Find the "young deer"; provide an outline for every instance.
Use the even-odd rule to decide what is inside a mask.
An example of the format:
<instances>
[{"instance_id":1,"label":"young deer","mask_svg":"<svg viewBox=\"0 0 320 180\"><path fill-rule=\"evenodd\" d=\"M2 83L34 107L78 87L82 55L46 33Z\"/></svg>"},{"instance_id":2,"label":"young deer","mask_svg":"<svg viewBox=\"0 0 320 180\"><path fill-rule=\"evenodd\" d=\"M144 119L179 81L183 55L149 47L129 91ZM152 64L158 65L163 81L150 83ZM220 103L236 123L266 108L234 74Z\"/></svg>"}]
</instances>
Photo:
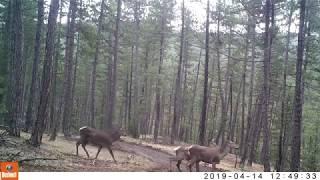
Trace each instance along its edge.
<instances>
[{"instance_id":1,"label":"young deer","mask_svg":"<svg viewBox=\"0 0 320 180\"><path fill-rule=\"evenodd\" d=\"M192 146L179 146L175 148L174 149L174 150L176 154L176 156L174 157L172 157L168 160L170 160L170 171L171 169L171 162L173 161L177 161L177 164L176 165L179 171L181 172L180 165L183 160L189 161L190 159L189 148ZM212 145L217 146L214 142L214 139L211 140Z\"/></svg>"},{"instance_id":2,"label":"young deer","mask_svg":"<svg viewBox=\"0 0 320 180\"><path fill-rule=\"evenodd\" d=\"M196 165L196 170L199 171L199 162L204 162L212 164L212 170L213 172L216 168L216 164L219 164L222 159L229 153L231 149L238 148L238 145L231 141L228 141L225 145L219 148L206 147L198 145L193 145L189 147L188 148L190 161L188 163L189 170L191 173L192 169L192 167L195 163Z\"/></svg>"},{"instance_id":3,"label":"young deer","mask_svg":"<svg viewBox=\"0 0 320 180\"><path fill-rule=\"evenodd\" d=\"M102 148L102 147L106 147L111 155L114 161L115 162L116 162L111 147L113 142L119 140L122 133L120 129L114 129L107 131L106 132L89 127L86 126L84 127L79 128L80 138L76 143L76 154L78 157L78 148L80 144L81 144L89 159L89 154L85 147L86 147L87 143L98 147L98 150L95 158L96 160L98 156Z\"/></svg>"}]
</instances>

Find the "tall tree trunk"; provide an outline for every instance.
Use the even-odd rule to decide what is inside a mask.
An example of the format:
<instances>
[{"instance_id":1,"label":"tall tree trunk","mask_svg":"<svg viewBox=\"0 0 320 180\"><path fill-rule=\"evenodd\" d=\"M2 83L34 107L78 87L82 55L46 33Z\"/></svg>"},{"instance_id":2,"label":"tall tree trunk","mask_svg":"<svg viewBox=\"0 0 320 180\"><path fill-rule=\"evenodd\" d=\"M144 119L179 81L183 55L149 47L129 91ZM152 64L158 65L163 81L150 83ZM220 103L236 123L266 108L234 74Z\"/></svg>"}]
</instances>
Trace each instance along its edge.
<instances>
[{"instance_id":1,"label":"tall tree trunk","mask_svg":"<svg viewBox=\"0 0 320 180\"><path fill-rule=\"evenodd\" d=\"M225 134L225 128L228 119L227 114L228 113L226 100L224 90L223 92L221 75L222 73L221 69L220 54L220 15L220 11L218 8L218 17L217 40L218 41L217 46L217 66L218 86L221 104L221 121L220 126L217 137L216 136L215 143L218 144L224 144L225 137L224 132ZM219 6L220 5L220 1L219 1L218 5Z\"/></svg>"},{"instance_id":2,"label":"tall tree trunk","mask_svg":"<svg viewBox=\"0 0 320 180\"><path fill-rule=\"evenodd\" d=\"M209 71L208 73L209 59L209 20L210 8L209 10L210 5L209 0L207 0L206 25L205 47L205 63L204 82L202 104L201 116L201 120L199 126L199 136L198 140L200 145L204 145L206 141L205 142L206 132L206 128L207 106L208 88L208 77Z\"/></svg>"},{"instance_id":3,"label":"tall tree trunk","mask_svg":"<svg viewBox=\"0 0 320 180\"><path fill-rule=\"evenodd\" d=\"M250 136L249 135L252 130L253 116L252 110L253 94L254 83L255 73L255 58L256 54L255 50L256 46L256 29L255 31L256 26L255 22L256 22L255 18L252 18L253 21L251 25L251 67L250 82L249 89L248 104L247 123L246 136L244 142L244 147L243 152L241 155L241 159L240 166L243 167L245 162L246 161L249 147L249 140Z\"/></svg>"},{"instance_id":4,"label":"tall tree trunk","mask_svg":"<svg viewBox=\"0 0 320 180\"><path fill-rule=\"evenodd\" d=\"M77 0L71 0L70 2L68 16L68 23L66 35L66 46L65 55L64 76L64 81L63 85L64 89L63 93L64 95L64 109L62 115L63 115L62 120L62 124L63 132L66 137L70 136L70 127L71 123L70 122L72 114L71 113L73 104L71 101L72 80L73 60L74 45L75 27L75 22L77 7Z\"/></svg>"},{"instance_id":5,"label":"tall tree trunk","mask_svg":"<svg viewBox=\"0 0 320 180\"><path fill-rule=\"evenodd\" d=\"M226 92L228 92L228 88L229 88L229 95L226 93L226 95L225 99L228 103L227 108L228 109L230 104L230 109L229 126L230 126L229 128L230 130L228 134L228 140L230 140L233 135L231 137L232 124L236 125L236 123L233 123L233 101L232 103L233 97L233 81L233 72L230 73L230 69L234 66L230 67L231 62L231 55L232 37L232 26L229 26L229 32L228 49L227 66L225 78L226 79L225 88L225 92ZM236 104L236 108L238 108L238 104ZM230 86L229 84L230 82ZM237 109L236 110L237 112ZM234 129L235 131L235 128Z\"/></svg>"},{"instance_id":6,"label":"tall tree trunk","mask_svg":"<svg viewBox=\"0 0 320 180\"><path fill-rule=\"evenodd\" d=\"M310 10L309 8L306 9L305 18L305 34L307 35L307 39L305 43L305 58L303 62L303 68L302 79L303 83L302 90L302 104L304 104L305 86L306 83L305 78L305 74L307 73L307 69L309 61L310 54L310 49L311 33ZM310 0L309 4L306 4L306 7L311 6L312 6L313 1L312 3ZM304 144L303 142L301 143ZM306 3L308 3L307 1ZM303 137L302 140L303 141Z\"/></svg>"},{"instance_id":7,"label":"tall tree trunk","mask_svg":"<svg viewBox=\"0 0 320 180\"><path fill-rule=\"evenodd\" d=\"M230 80L227 81L230 81L229 90L228 106L230 106L229 123L229 130L227 138L227 140L231 140L231 136L233 120L233 81L232 76L234 75L230 75ZM238 107L236 102L236 108Z\"/></svg>"},{"instance_id":8,"label":"tall tree trunk","mask_svg":"<svg viewBox=\"0 0 320 180\"><path fill-rule=\"evenodd\" d=\"M52 0L51 2L48 20L48 27L46 39L45 57L44 66L43 64L42 83L40 97L40 102L38 106L37 118L33 127L31 137L31 144L34 146L39 146L41 142L43 132L45 124L44 123L46 117L47 107L49 100L50 84L50 80L51 72L54 50L54 43L56 26L56 22L58 13L59 5L59 0Z\"/></svg>"},{"instance_id":9,"label":"tall tree trunk","mask_svg":"<svg viewBox=\"0 0 320 180\"><path fill-rule=\"evenodd\" d=\"M212 123L211 134L209 135L208 142L209 146L212 141L214 137L216 129L216 121L218 106L218 98L219 100L218 96L216 96L214 101L214 105L212 109L211 107L211 110L212 118L211 118L213 122Z\"/></svg>"},{"instance_id":10,"label":"tall tree trunk","mask_svg":"<svg viewBox=\"0 0 320 180\"><path fill-rule=\"evenodd\" d=\"M0 50L1 55L1 59L3 59L0 63L0 76L4 77L8 80L6 81L0 80L0 87L4 87L7 85L7 90L11 89L11 76L10 55L11 39L10 32L12 23L11 22L11 11L12 1L7 1L4 5L7 7L5 11L5 13L3 13L3 23L1 31L1 38L0 40L3 42ZM10 107L11 98L10 93L9 94L8 92L6 97L3 91L0 94L0 103L1 105L5 105L8 107ZM4 123L8 123L8 119L5 119Z\"/></svg>"},{"instance_id":11,"label":"tall tree trunk","mask_svg":"<svg viewBox=\"0 0 320 180\"><path fill-rule=\"evenodd\" d=\"M8 122L9 126L9 134L15 136L20 136L20 129L19 125L22 121L23 117L23 86L24 88L23 79L23 66L24 62L23 55L23 26L22 21L23 17L22 12L22 7L23 5L21 0L13 0L10 4L9 8L10 12L9 17L10 15L10 24L9 22L10 30L10 38L12 42L10 49L10 61L9 66L10 70L9 79L9 87L8 92L10 93L9 98L9 105L8 110L9 118Z\"/></svg>"},{"instance_id":12,"label":"tall tree trunk","mask_svg":"<svg viewBox=\"0 0 320 180\"><path fill-rule=\"evenodd\" d=\"M10 127L12 123L12 128L16 123L14 122L10 122L13 120L9 117L11 116L10 108L12 108L13 104L12 98L13 100L13 94L14 94L12 90L13 90L13 61L14 41L11 40L14 39L13 32L13 15L12 17L13 11L13 1L8 1L7 7L8 5L8 7L6 28L8 37L7 39L8 45L8 56L9 60L7 65L8 73L8 86L7 91L9 92L7 97L6 100L6 105L8 108L8 114L9 118L6 121L6 122ZM14 126L14 129L12 129L12 132L14 132L16 128Z\"/></svg>"},{"instance_id":13,"label":"tall tree trunk","mask_svg":"<svg viewBox=\"0 0 320 180\"><path fill-rule=\"evenodd\" d=\"M264 154L262 155L263 159L264 171L269 173L270 169L270 125L269 112L270 92L270 88L271 56L271 43L272 35L270 27L270 19L271 13L273 16L272 10L273 4L272 0L266 0L265 11L265 26L264 47L264 56L263 77L263 86L262 90L263 94L262 107L262 112L263 134L263 144L262 148L264 149Z\"/></svg>"},{"instance_id":14,"label":"tall tree trunk","mask_svg":"<svg viewBox=\"0 0 320 180\"><path fill-rule=\"evenodd\" d=\"M154 128L154 142L157 142L159 126L160 122L160 116L161 98L161 85L162 87L161 80L161 74L164 55L164 45L165 31L166 21L165 6L165 2L163 2L161 9L162 13L161 14L161 19L160 46L160 55L159 60L158 71L156 87L156 98L155 102L156 116Z\"/></svg>"},{"instance_id":15,"label":"tall tree trunk","mask_svg":"<svg viewBox=\"0 0 320 180\"><path fill-rule=\"evenodd\" d=\"M112 73L113 65L113 40L114 42L113 35L114 35L111 31L109 34L108 53L109 55L107 64L106 79L105 100L104 98L105 104L104 114L103 121L103 129L109 129L110 127L108 121L108 116L110 104L111 92L112 88L111 90L113 71ZM125 121L125 124L127 124L127 121ZM110 28L113 29L113 26ZM127 73L129 74L129 70Z\"/></svg>"},{"instance_id":16,"label":"tall tree trunk","mask_svg":"<svg viewBox=\"0 0 320 180\"><path fill-rule=\"evenodd\" d=\"M61 35L62 11L62 0L60 0L60 12L59 17L57 42L55 45L55 51L53 68L51 77L52 77L51 95L50 108L50 119L52 126L51 125L50 136L50 141L55 141L60 124L60 118L59 118L61 107L57 107L59 108L59 112L57 114L55 110L56 108L56 98L58 98L57 95L57 84L58 68L58 64L60 53Z\"/></svg>"},{"instance_id":17,"label":"tall tree trunk","mask_svg":"<svg viewBox=\"0 0 320 180\"><path fill-rule=\"evenodd\" d=\"M34 111L33 106L34 108L35 93L36 85L37 87L38 68L40 60L41 43L41 39L42 29L44 18L44 0L38 0L37 4L38 10L37 24L35 40L34 55L34 59L32 67L32 78L30 87L30 91L28 105L26 114L26 118L25 127L24 131L28 132L31 126L33 121L32 120L34 116Z\"/></svg>"},{"instance_id":18,"label":"tall tree trunk","mask_svg":"<svg viewBox=\"0 0 320 180\"><path fill-rule=\"evenodd\" d=\"M122 0L117 0L117 12L115 24L114 41L113 52L113 56L112 73L111 80L109 84L110 90L110 95L108 99L109 99L107 115L106 120L107 118L106 125L108 127L112 127L115 114L115 109L117 97L116 98L117 92L116 94L117 78L117 63L118 59L119 43L120 20L121 16L121 8Z\"/></svg>"},{"instance_id":19,"label":"tall tree trunk","mask_svg":"<svg viewBox=\"0 0 320 180\"><path fill-rule=\"evenodd\" d=\"M234 136L237 122L238 116L238 112L240 99L241 95L240 97L242 91L240 90L243 85L243 79L242 79L239 86L238 93L236 99L236 101L234 109L233 118L231 122L230 120L230 140L232 141L234 140ZM230 119L231 121L231 118Z\"/></svg>"},{"instance_id":20,"label":"tall tree trunk","mask_svg":"<svg viewBox=\"0 0 320 180\"><path fill-rule=\"evenodd\" d=\"M256 100L255 112L253 118L252 118L253 120L251 124L252 127L249 136L248 142L249 156L247 165L251 167L253 162L255 158L258 139L260 138L260 136L262 117L261 115L262 109L263 104L262 106L263 93L261 91L260 93Z\"/></svg>"},{"instance_id":21,"label":"tall tree trunk","mask_svg":"<svg viewBox=\"0 0 320 180\"><path fill-rule=\"evenodd\" d=\"M183 94L181 104L181 109L180 113L183 120L183 131L184 133L182 138L181 136L181 140L187 141L188 135L188 128L187 117L187 113L183 113L188 111L188 97L187 99L188 94L188 83L187 85L188 79L189 52L190 45L188 35L189 37L190 25L190 16L191 15L187 14L186 26L185 33L186 41L185 39L184 52L184 59L183 64L184 70L183 89Z\"/></svg>"},{"instance_id":22,"label":"tall tree trunk","mask_svg":"<svg viewBox=\"0 0 320 180\"><path fill-rule=\"evenodd\" d=\"M159 132L160 136L163 136L163 129L165 121L164 122L165 118L164 120L165 112L165 107L166 103L165 105L166 97L164 92L163 95L161 97L161 103L162 101L160 109L161 110L160 117L160 128Z\"/></svg>"},{"instance_id":23,"label":"tall tree trunk","mask_svg":"<svg viewBox=\"0 0 320 180\"><path fill-rule=\"evenodd\" d=\"M285 121L287 118L287 112L286 114L287 109L286 105L287 97L287 74L289 55L290 35L291 26L293 11L293 9L292 0L288 19L288 26L286 40L286 46L284 63L283 68L284 68L283 73L283 82L282 89L281 106L280 125L280 129L278 147L278 159L276 165L276 170L279 172L283 171L285 160L283 157L284 155L285 157L283 145L284 147L284 139Z\"/></svg>"},{"instance_id":24,"label":"tall tree trunk","mask_svg":"<svg viewBox=\"0 0 320 180\"><path fill-rule=\"evenodd\" d=\"M179 124L181 109L181 79L182 73L181 73L183 57L184 45L184 27L185 21L184 23L185 15L184 0L182 2L182 8L181 19L182 23L181 28L180 47L179 59L178 68L176 79L175 89L174 104L174 110L171 135L170 143L174 145L174 141L177 136L178 129L177 125Z\"/></svg>"},{"instance_id":25,"label":"tall tree trunk","mask_svg":"<svg viewBox=\"0 0 320 180\"><path fill-rule=\"evenodd\" d=\"M149 89L151 89L149 86L149 80L148 76L149 62L148 63L150 47L150 42L151 41L147 42L145 49L144 66L144 81L142 89L143 90L144 102L144 114L142 123L140 125L141 133L145 135L147 134L147 130L148 124L150 118L151 98L150 96L153 94L149 93Z\"/></svg>"},{"instance_id":26,"label":"tall tree trunk","mask_svg":"<svg viewBox=\"0 0 320 180\"><path fill-rule=\"evenodd\" d=\"M134 131L134 128L131 127L132 121L132 93L133 89L132 91L133 77L133 67L134 61L133 63L134 50L134 46L132 46L131 49L131 54L130 71L129 84L129 88L128 105L128 120L129 132L131 133L135 133L131 131Z\"/></svg>"},{"instance_id":27,"label":"tall tree trunk","mask_svg":"<svg viewBox=\"0 0 320 180\"><path fill-rule=\"evenodd\" d=\"M297 56L296 69L296 83L295 88L294 111L293 121L292 142L292 146L290 170L295 172L300 170L300 163L301 151L300 146L301 148L301 137L302 117L303 101L302 96L303 80L302 76L303 72L302 70L303 64L304 42L305 36L305 10L306 0L300 0L300 18L298 38Z\"/></svg>"},{"instance_id":28,"label":"tall tree trunk","mask_svg":"<svg viewBox=\"0 0 320 180\"><path fill-rule=\"evenodd\" d=\"M211 108L211 102L213 98L212 92L213 90L213 86L214 78L213 76L211 77L210 78L208 89L208 96L207 109L208 113L207 111L207 116L206 118L208 119ZM214 135L213 129L216 127L212 126L211 126L209 131L210 135L209 133L207 141L209 145L210 143L213 138L213 133ZM215 67L215 63L213 61L211 65L211 70L209 71L214 72ZM213 119L213 123L214 125L214 121Z\"/></svg>"},{"instance_id":29,"label":"tall tree trunk","mask_svg":"<svg viewBox=\"0 0 320 180\"><path fill-rule=\"evenodd\" d=\"M225 101L228 102L229 102L229 97L228 93L227 93L230 86L229 87L229 82L233 80L229 77L231 76L233 72L231 70L231 74L230 72L231 66L230 68L231 61L230 63L231 59L231 54L232 48L231 50L232 42L232 26L229 26L228 49L227 64L225 76L225 85L224 89L226 93L225 97ZM231 93L230 96L232 96ZM228 110L228 107L227 108Z\"/></svg>"},{"instance_id":30,"label":"tall tree trunk","mask_svg":"<svg viewBox=\"0 0 320 180\"><path fill-rule=\"evenodd\" d=\"M193 93L191 102L190 119L190 128L189 132L190 130L189 138L190 140L193 136L193 133L194 129L193 131L194 117L194 105L197 92L198 81L199 77L200 66L202 54L202 49L201 47L198 61L196 77L194 85L193 90L192 89Z\"/></svg>"},{"instance_id":31,"label":"tall tree trunk","mask_svg":"<svg viewBox=\"0 0 320 180\"><path fill-rule=\"evenodd\" d=\"M123 122L124 120L123 126L124 124L124 129L128 130L128 126L127 122L128 118L129 100L129 88L130 78L129 73L130 75L129 66L127 66L126 78L125 83L124 93L125 97L125 104L124 113L124 117Z\"/></svg>"},{"instance_id":32,"label":"tall tree trunk","mask_svg":"<svg viewBox=\"0 0 320 180\"><path fill-rule=\"evenodd\" d=\"M172 117L172 111L173 101L174 97L173 99L174 93L174 86L175 82L173 82L171 86L171 88L169 98L168 112L168 116L167 120L168 118L167 122L168 120L167 129L167 136L169 136L171 132L170 132L172 125L171 127L172 123L171 122L173 118Z\"/></svg>"},{"instance_id":33,"label":"tall tree trunk","mask_svg":"<svg viewBox=\"0 0 320 180\"><path fill-rule=\"evenodd\" d=\"M134 129L133 133L133 137L138 138L139 136L139 121L141 118L141 110L140 112L142 100L140 97L141 93L141 89L140 76L141 76L140 72L140 68L141 64L139 56L139 52L140 24L140 0L136 0L134 4L134 17L135 31L134 44L133 42L134 47L133 58L135 63L134 64L134 97L133 101L134 101L133 111L133 115L132 128Z\"/></svg>"},{"instance_id":34,"label":"tall tree trunk","mask_svg":"<svg viewBox=\"0 0 320 180\"><path fill-rule=\"evenodd\" d=\"M104 0L102 0L101 3L100 16L99 14L98 25L97 30L96 43L95 51L94 60L92 64L92 69L91 92L90 96L91 100L90 113L90 125L91 127L95 127L96 124L95 115L96 110L95 105L95 99L96 81L96 70L99 58L99 51L101 35L102 23L104 12Z\"/></svg>"},{"instance_id":35,"label":"tall tree trunk","mask_svg":"<svg viewBox=\"0 0 320 180\"><path fill-rule=\"evenodd\" d=\"M71 100L70 100L72 104L71 109L71 113L74 114L74 108L73 108L76 103L74 101L76 85L77 78L77 74L78 64L80 53L80 32L82 16L82 0L80 0L79 8L79 21L77 25L77 29L78 33L77 34L77 38L76 42L77 42L76 48L76 52L74 66L72 82L73 82L71 92ZM75 127L76 127L75 118L69 120L74 122L71 124L75 123Z\"/></svg>"},{"instance_id":36,"label":"tall tree trunk","mask_svg":"<svg viewBox=\"0 0 320 180\"><path fill-rule=\"evenodd\" d=\"M243 154L244 149L245 133L244 135L245 129L245 107L246 85L246 81L247 65L248 59L249 41L249 34L251 33L250 30L250 25L247 25L247 33L245 49L245 58L244 63L242 69L242 84L243 82L242 91L242 104L241 124L241 128L240 147L240 154ZM248 131L248 127L247 125L246 131Z\"/></svg>"}]
</instances>

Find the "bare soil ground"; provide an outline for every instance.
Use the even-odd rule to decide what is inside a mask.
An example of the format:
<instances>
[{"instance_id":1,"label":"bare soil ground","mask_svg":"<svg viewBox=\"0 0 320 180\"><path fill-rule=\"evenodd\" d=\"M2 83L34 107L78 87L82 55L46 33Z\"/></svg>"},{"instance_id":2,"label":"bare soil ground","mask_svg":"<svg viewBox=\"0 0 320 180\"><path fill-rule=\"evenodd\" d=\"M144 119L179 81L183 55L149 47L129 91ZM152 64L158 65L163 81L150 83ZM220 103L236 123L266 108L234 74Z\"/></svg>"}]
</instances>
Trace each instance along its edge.
<instances>
[{"instance_id":1,"label":"bare soil ground","mask_svg":"<svg viewBox=\"0 0 320 180\"><path fill-rule=\"evenodd\" d=\"M27 144L25 140L29 139L30 134L22 133L21 139L7 136L4 138L0 139L0 161L16 160L20 162L20 171L83 171L116 171L120 172L127 171L176 171L175 162L170 162L169 158L174 156L174 146L163 144L154 144L151 140L147 138L143 140L139 139L135 139L128 137L122 137L122 140L114 143L113 150L117 163L114 163L107 149L103 148L100 153L98 158L93 164L93 159L88 159L81 146L79 146L79 156L76 156L75 140L68 140L61 136L58 136L56 141L50 141L48 136L44 134L43 143L40 148L35 148ZM219 171L262 171L263 169L261 165L255 164L251 167L245 167L244 169L234 168L236 158L234 154L228 154L225 158L217 167ZM88 145L87 149L90 155L90 158L94 157L97 151L96 147ZM210 171L210 167L204 163L200 167L201 171ZM181 166L183 171L187 171L185 162Z\"/></svg>"}]
</instances>

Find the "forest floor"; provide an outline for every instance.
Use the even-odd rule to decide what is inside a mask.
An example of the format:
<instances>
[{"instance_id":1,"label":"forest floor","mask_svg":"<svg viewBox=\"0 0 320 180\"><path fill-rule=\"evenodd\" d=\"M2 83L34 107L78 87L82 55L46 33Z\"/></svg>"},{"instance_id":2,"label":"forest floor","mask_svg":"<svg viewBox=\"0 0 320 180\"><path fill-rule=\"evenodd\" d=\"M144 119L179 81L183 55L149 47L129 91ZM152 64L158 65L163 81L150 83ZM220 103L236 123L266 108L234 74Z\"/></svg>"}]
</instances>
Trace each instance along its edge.
<instances>
[{"instance_id":1,"label":"forest floor","mask_svg":"<svg viewBox=\"0 0 320 180\"><path fill-rule=\"evenodd\" d=\"M164 144L154 144L150 138L143 139L135 139L128 137L121 137L121 141L115 142L112 147L117 163L114 163L111 156L106 148L102 148L98 158L94 163L93 159L88 159L84 151L80 145L79 148L79 156L76 156L75 138L71 139L66 139L60 134L55 141L50 141L48 136L44 135L42 144L40 148L35 148L25 143L30 136L30 134L22 133L20 138L5 136L0 136L0 161L8 161L16 160L20 162L20 171L74 171L78 172L99 171L116 171L120 172L127 171L177 171L176 162L169 159L175 155L173 150L176 146ZM234 166L235 162L238 158L233 154L229 154L217 165L218 171L263 171L263 166L254 163L252 167L239 168L239 163L235 169ZM90 155L90 158L94 157L97 151L97 147L88 145L87 149ZM211 168L206 163L201 163L200 171L210 171ZM183 162L181 166L182 170L187 171L186 166L186 162Z\"/></svg>"}]
</instances>

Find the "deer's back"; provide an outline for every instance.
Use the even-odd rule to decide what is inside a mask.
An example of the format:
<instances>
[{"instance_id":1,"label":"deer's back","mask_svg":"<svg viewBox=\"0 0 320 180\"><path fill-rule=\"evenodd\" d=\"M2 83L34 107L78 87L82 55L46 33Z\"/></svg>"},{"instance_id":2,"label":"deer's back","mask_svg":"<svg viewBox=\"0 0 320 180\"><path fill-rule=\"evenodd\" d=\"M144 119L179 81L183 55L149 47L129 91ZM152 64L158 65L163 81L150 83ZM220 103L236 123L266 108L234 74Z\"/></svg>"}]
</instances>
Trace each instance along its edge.
<instances>
[{"instance_id":1,"label":"deer's back","mask_svg":"<svg viewBox=\"0 0 320 180\"><path fill-rule=\"evenodd\" d=\"M89 143L95 145L108 146L112 145L113 142L119 139L120 139L120 135L119 135L115 132L106 132L88 127L85 127L80 129L80 137Z\"/></svg>"},{"instance_id":2,"label":"deer's back","mask_svg":"<svg viewBox=\"0 0 320 180\"><path fill-rule=\"evenodd\" d=\"M189 153L191 158L195 157L198 161L201 161L209 163L214 162L219 162L219 148L215 148L202 146L198 145L193 145L189 147Z\"/></svg>"}]
</instances>

